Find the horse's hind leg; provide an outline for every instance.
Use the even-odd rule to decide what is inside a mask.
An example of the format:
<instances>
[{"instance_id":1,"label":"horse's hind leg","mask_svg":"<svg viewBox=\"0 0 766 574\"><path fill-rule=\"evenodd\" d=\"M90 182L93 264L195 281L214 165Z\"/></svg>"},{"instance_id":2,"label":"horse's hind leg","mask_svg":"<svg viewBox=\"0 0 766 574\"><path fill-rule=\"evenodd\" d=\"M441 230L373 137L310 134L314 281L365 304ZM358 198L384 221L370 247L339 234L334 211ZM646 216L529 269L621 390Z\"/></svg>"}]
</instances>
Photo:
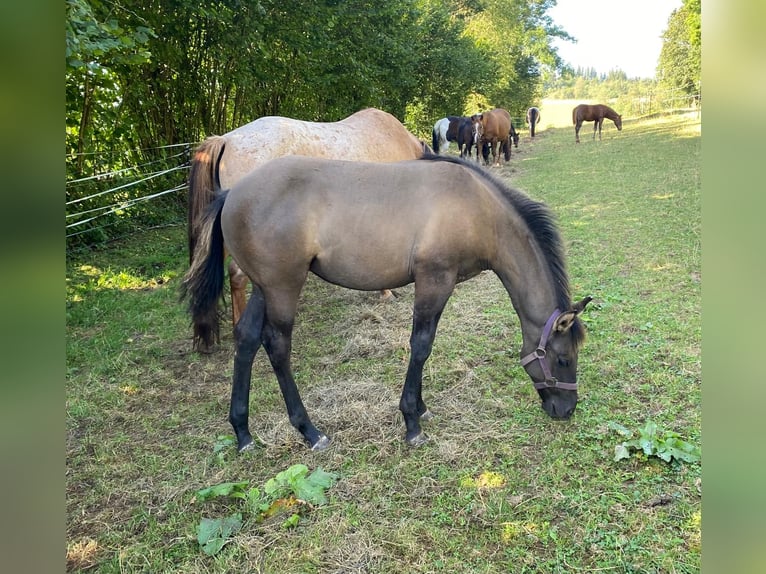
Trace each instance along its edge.
<instances>
[{"instance_id":1,"label":"horse's hind leg","mask_svg":"<svg viewBox=\"0 0 766 574\"><path fill-rule=\"evenodd\" d=\"M582 124L582 121L577 120L575 127L576 143L580 143L579 132L581 128Z\"/></svg>"},{"instance_id":2,"label":"horse's hind leg","mask_svg":"<svg viewBox=\"0 0 766 574\"><path fill-rule=\"evenodd\" d=\"M231 297L232 301L232 322L235 328L246 307L246 291L248 280L247 276L232 259L228 267Z\"/></svg>"},{"instance_id":3,"label":"horse's hind leg","mask_svg":"<svg viewBox=\"0 0 766 574\"><path fill-rule=\"evenodd\" d=\"M261 342L265 306L263 295L259 289L255 289L240 319L237 323L234 330L235 344L236 349L235 356L229 419L237 438L239 453L253 446L253 440L248 428L249 408L249 396L253 361Z\"/></svg>"},{"instance_id":4,"label":"horse's hind leg","mask_svg":"<svg viewBox=\"0 0 766 574\"><path fill-rule=\"evenodd\" d=\"M277 378L286 407L291 425L298 430L313 450L322 450L329 445L330 439L316 428L311 421L303 404L291 370L290 360L293 323L298 294L290 297L288 289L287 297L281 301L286 304L281 313L278 307L270 303L267 314L267 318L263 330L263 343Z\"/></svg>"}]
</instances>

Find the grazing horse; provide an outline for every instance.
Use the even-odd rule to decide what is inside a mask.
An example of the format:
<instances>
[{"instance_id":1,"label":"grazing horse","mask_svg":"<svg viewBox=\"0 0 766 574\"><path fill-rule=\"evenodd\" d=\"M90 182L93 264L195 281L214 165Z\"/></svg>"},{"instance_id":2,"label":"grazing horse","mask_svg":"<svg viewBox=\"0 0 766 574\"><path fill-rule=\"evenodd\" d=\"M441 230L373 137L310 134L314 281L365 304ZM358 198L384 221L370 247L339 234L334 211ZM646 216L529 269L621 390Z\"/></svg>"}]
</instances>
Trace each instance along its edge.
<instances>
[{"instance_id":1,"label":"grazing horse","mask_svg":"<svg viewBox=\"0 0 766 574\"><path fill-rule=\"evenodd\" d=\"M313 425L302 402L290 368L293 328L300 294L310 272L335 285L364 291L415 284L410 358L399 405L406 428L405 442L416 447L428 439L419 422L432 416L422 397L422 371L432 349L438 322L455 285L489 269L499 277L521 322L521 362L538 392L543 410L552 418L569 419L578 402L577 357L585 332L578 316L591 298L572 303L562 241L552 213L546 206L509 187L473 162L429 154L418 160L390 163L353 162L294 156L278 158L259 167L231 189L218 195L200 224L200 246L182 282L182 292L199 335L212 340L218 324L218 302L223 290L223 242L253 283L253 293L235 330L236 347L229 417L241 452L254 444L248 425L252 362L262 344L278 380L290 422L314 451L327 447L330 439Z\"/></svg>"},{"instance_id":2,"label":"grazing horse","mask_svg":"<svg viewBox=\"0 0 766 574\"><path fill-rule=\"evenodd\" d=\"M432 132L432 147L434 152L438 154L447 151L450 142L457 141L459 136L459 130L461 123L465 118L460 116L448 116L437 121L434 125Z\"/></svg>"},{"instance_id":3,"label":"grazing horse","mask_svg":"<svg viewBox=\"0 0 766 574\"><path fill-rule=\"evenodd\" d=\"M512 142L514 147L518 148L519 134L515 129L511 121L509 136L509 142ZM488 142L484 142L482 145L482 156L486 164L489 164L489 158L490 148ZM511 151L508 142L503 142L500 149L508 161L511 156Z\"/></svg>"},{"instance_id":4,"label":"grazing horse","mask_svg":"<svg viewBox=\"0 0 766 574\"><path fill-rule=\"evenodd\" d=\"M476 146L474 130L472 121L470 117L462 117L460 124L459 122L457 143L461 158L471 158L471 149ZM477 149L477 157L478 155L478 147Z\"/></svg>"},{"instance_id":5,"label":"grazing horse","mask_svg":"<svg viewBox=\"0 0 766 574\"><path fill-rule=\"evenodd\" d=\"M535 137L536 124L539 123L541 118L539 109L536 107L531 107L527 110L526 119L529 126L530 137L533 138Z\"/></svg>"},{"instance_id":6,"label":"grazing horse","mask_svg":"<svg viewBox=\"0 0 766 574\"><path fill-rule=\"evenodd\" d=\"M494 165L499 165L499 160L497 157L497 148L499 142L501 144L501 148L504 152L504 157L506 161L510 160L511 151L509 137L510 132L512 125L510 115L507 110L500 108L495 109L475 115L471 117L476 135L477 147L482 146L487 143L491 152Z\"/></svg>"},{"instance_id":7,"label":"grazing horse","mask_svg":"<svg viewBox=\"0 0 766 574\"><path fill-rule=\"evenodd\" d=\"M407 130L392 114L373 108L366 108L338 122L310 122L275 116L262 117L223 135L208 137L195 151L190 169L188 199L188 234L190 261L194 255L199 234L198 219L219 189L231 187L256 167L273 158L288 155L301 155L351 160L390 162L421 157L428 147ZM232 320L235 326L245 308L247 279L233 258L229 265L230 286L232 303ZM391 293L386 289L382 294L384 298L390 297ZM196 333L194 341L200 341ZM209 347L197 350L209 351Z\"/></svg>"},{"instance_id":8,"label":"grazing horse","mask_svg":"<svg viewBox=\"0 0 766 574\"><path fill-rule=\"evenodd\" d=\"M622 128L622 117L611 108L602 104L587 105L589 104L580 104L573 109L573 123L575 127L576 143L580 143L579 132L584 121L594 121L594 129L593 138L595 141L596 130L598 130L599 140L601 140L601 131L604 118L612 119L619 132Z\"/></svg>"}]
</instances>

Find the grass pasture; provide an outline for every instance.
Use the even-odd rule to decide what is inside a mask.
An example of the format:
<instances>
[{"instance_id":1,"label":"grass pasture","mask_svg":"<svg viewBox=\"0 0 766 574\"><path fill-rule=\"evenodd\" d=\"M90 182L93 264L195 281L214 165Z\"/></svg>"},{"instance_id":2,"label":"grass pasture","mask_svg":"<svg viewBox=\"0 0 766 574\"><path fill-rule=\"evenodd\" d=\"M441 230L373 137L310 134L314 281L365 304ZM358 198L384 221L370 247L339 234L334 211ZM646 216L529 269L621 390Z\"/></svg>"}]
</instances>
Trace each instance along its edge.
<instances>
[{"instance_id":1,"label":"grass pasture","mask_svg":"<svg viewBox=\"0 0 766 574\"><path fill-rule=\"evenodd\" d=\"M520 324L498 279L488 272L458 286L445 311L424 374L424 398L437 417L423 425L431 442L414 450L403 444L404 427L397 406L406 368L413 288L399 289L396 301L381 303L376 293L348 292L311 277L302 296L294 338L293 368L312 420L334 440L326 451L312 454L289 424L275 379L262 350L254 362L250 427L264 445L241 456L225 443L233 355L231 334L224 330L219 350L205 357L192 353L188 320L176 297L187 260L183 227L154 230L98 251L69 255L66 280L67 344L66 416L67 568L73 572L165 572L414 573L699 572L701 548L701 464L668 462L647 455L614 462L614 447L624 440L610 422L637 432L648 420L698 446L701 441L701 274L700 119L677 116L626 123L621 133L605 121L602 142L592 141L585 125L581 144L575 146L573 128L545 129L533 141L524 133L509 165L496 169L515 186L548 203L557 214L568 251L573 297L595 296L583 317L590 335L579 357L580 404L571 422L549 420L518 360ZM241 530L212 558L200 552L196 528L203 517L224 517L241 508L236 501L194 502L195 491L218 483L247 480L257 487L297 462L338 474L326 505L305 510L296 527L277 517L259 521L245 514Z\"/></svg>"}]
</instances>

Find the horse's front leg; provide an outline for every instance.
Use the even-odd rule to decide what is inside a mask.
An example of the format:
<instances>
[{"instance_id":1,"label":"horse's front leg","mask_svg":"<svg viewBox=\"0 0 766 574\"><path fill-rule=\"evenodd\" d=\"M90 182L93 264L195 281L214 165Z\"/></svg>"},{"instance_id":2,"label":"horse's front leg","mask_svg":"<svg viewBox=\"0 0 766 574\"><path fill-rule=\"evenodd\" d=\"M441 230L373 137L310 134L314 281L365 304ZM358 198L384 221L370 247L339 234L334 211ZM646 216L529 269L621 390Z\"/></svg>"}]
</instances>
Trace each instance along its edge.
<instances>
[{"instance_id":1,"label":"horse's front leg","mask_svg":"<svg viewBox=\"0 0 766 574\"><path fill-rule=\"evenodd\" d=\"M421 430L420 420L427 420L433 417L422 398L422 375L424 364L430 355L438 323L447 300L451 294L455 283L455 274L440 273L416 282L412 332L410 339L411 354L400 402L400 409L403 415L406 428L405 441L412 446L418 446L428 441L428 436Z\"/></svg>"},{"instance_id":2,"label":"horse's front leg","mask_svg":"<svg viewBox=\"0 0 766 574\"><path fill-rule=\"evenodd\" d=\"M327 447L330 442L329 438L317 429L311 421L303 404L291 370L290 358L291 350L291 341L293 322L292 317L282 321L269 315L263 329L263 343L277 378L286 407L290 422L294 428L298 430L313 450L321 450Z\"/></svg>"},{"instance_id":3,"label":"horse's front leg","mask_svg":"<svg viewBox=\"0 0 766 574\"><path fill-rule=\"evenodd\" d=\"M265 307L263 295L259 289L255 289L240 319L237 323L234 330L235 344L235 355L229 418L237 439L238 451L241 452L252 447L253 441L248 427L249 409L249 395L253 360L261 343Z\"/></svg>"},{"instance_id":4,"label":"horse's front leg","mask_svg":"<svg viewBox=\"0 0 766 574\"><path fill-rule=\"evenodd\" d=\"M595 141L596 131L597 130L598 130L599 140L601 140L601 127L600 129L601 120L597 119L594 122L593 140Z\"/></svg>"}]
</instances>

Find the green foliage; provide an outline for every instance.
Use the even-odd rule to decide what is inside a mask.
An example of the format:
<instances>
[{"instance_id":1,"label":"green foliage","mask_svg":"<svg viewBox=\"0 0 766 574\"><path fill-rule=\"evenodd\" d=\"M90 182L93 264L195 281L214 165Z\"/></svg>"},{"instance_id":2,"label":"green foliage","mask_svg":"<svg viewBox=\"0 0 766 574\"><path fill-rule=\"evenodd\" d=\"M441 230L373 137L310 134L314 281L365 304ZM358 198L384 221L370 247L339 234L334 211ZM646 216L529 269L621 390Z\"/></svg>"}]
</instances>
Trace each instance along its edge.
<instances>
[{"instance_id":1,"label":"green foliage","mask_svg":"<svg viewBox=\"0 0 766 574\"><path fill-rule=\"evenodd\" d=\"M685 95L698 97L701 90L701 0L684 0L683 5L678 9L673 11L668 21L668 26L662 35L663 43L657 67L657 76L662 85L666 87L679 89Z\"/></svg>"},{"instance_id":2,"label":"green foliage","mask_svg":"<svg viewBox=\"0 0 766 574\"><path fill-rule=\"evenodd\" d=\"M614 460L617 461L630 458L632 454L641 454L645 457L656 457L669 463L673 460L687 462L699 462L701 457L700 448L681 439L679 434L672 431L661 431L653 421L647 421L645 425L638 430L638 437L628 440L616 445ZM635 435L625 427L613 422L608 426L625 437L631 437Z\"/></svg>"},{"instance_id":3,"label":"green foliage","mask_svg":"<svg viewBox=\"0 0 766 574\"><path fill-rule=\"evenodd\" d=\"M293 495L299 500L316 505L324 505L327 501L324 491L334 483L336 475L324 471L320 468L308 475L309 468L302 464L297 464L279 473L265 484L264 491L267 496L273 499Z\"/></svg>"},{"instance_id":4,"label":"green foliage","mask_svg":"<svg viewBox=\"0 0 766 574\"><path fill-rule=\"evenodd\" d=\"M266 482L262 490L255 487L249 487L249 481L227 482L198 490L195 494L195 502L203 502L221 498L225 498L244 501L244 509L258 522L279 514L289 513L282 524L282 528L294 528L300 521L300 511L304 509L327 504L326 490L332 486L337 479L337 475L318 468L310 474L307 466L302 464L294 464ZM242 514L238 512L222 518L203 518L198 526L198 541L203 552L209 555L213 555L219 552L231 536L242 527Z\"/></svg>"},{"instance_id":5,"label":"green foliage","mask_svg":"<svg viewBox=\"0 0 766 574\"><path fill-rule=\"evenodd\" d=\"M215 519L203 518L198 526L197 535L197 539L203 552L210 556L217 554L229 540L232 535L239 531L242 525L242 514L236 513L221 519Z\"/></svg>"}]
</instances>

